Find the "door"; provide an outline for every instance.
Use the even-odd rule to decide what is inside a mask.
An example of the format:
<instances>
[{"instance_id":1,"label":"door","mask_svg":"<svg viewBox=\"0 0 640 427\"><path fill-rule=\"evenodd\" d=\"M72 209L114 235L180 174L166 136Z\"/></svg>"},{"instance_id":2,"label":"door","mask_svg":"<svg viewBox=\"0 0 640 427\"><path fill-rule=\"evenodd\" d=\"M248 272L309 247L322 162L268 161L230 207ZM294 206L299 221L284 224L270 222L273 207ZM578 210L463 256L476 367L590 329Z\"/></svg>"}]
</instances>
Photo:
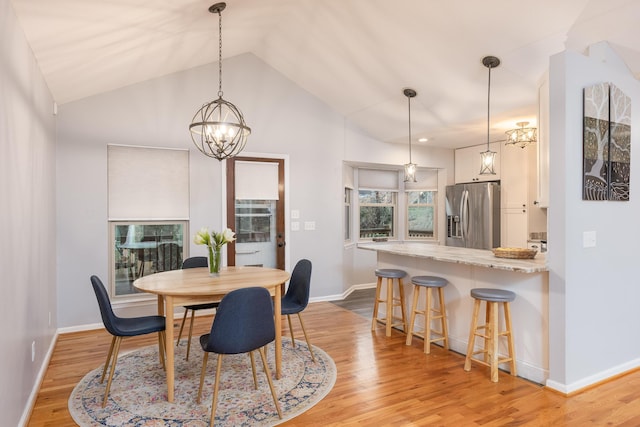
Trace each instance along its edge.
<instances>
[{"instance_id":1,"label":"door","mask_svg":"<svg viewBox=\"0 0 640 427\"><path fill-rule=\"evenodd\" d=\"M236 233L236 241L227 245L227 265L232 266L251 265L285 269L285 246L286 242L285 227L284 159L248 157L236 157L227 160L227 226Z\"/></svg>"}]
</instances>

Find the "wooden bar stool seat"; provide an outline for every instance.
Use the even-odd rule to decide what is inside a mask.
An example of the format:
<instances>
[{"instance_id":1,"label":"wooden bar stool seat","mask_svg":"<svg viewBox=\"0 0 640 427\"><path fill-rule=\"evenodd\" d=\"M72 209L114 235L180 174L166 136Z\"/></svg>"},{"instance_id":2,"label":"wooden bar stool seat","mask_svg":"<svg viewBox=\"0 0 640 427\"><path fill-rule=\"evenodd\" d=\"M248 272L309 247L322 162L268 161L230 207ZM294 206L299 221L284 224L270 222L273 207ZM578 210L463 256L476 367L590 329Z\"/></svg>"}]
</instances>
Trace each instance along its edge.
<instances>
[{"instance_id":1,"label":"wooden bar stool seat","mask_svg":"<svg viewBox=\"0 0 640 427\"><path fill-rule=\"evenodd\" d=\"M407 331L404 296L404 290L403 279L407 274L404 270L396 269L376 269L375 274L377 277L376 295L375 299L371 330L374 331L378 322L386 325L386 336L391 336L391 327L402 325L403 331ZM378 318L378 311L380 302L386 304L386 316L383 318ZM381 298L382 280L384 277L386 280L386 298ZM401 318L394 316L394 307L400 307L401 311ZM394 279L398 285L398 295L394 295L393 289ZM394 323L394 319L399 321Z\"/></svg>"},{"instance_id":2,"label":"wooden bar stool seat","mask_svg":"<svg viewBox=\"0 0 640 427\"><path fill-rule=\"evenodd\" d=\"M442 341L444 349L449 350L447 323L444 296L444 287L449 283L446 279L434 276L415 276L411 279L413 286L413 299L411 316L407 331L406 345L411 345L412 339L414 335L424 340L424 353L430 354L430 343ZM424 316L424 330L421 332L414 331L416 314L420 314ZM419 295L422 288L426 289L426 296L424 310L419 310L418 306L419 300ZM432 321L440 320L440 329L435 331L432 327ZM438 293L438 304L436 305L431 291L437 289ZM432 339L432 334L440 335Z\"/></svg>"},{"instance_id":3,"label":"wooden bar stool seat","mask_svg":"<svg viewBox=\"0 0 640 427\"><path fill-rule=\"evenodd\" d=\"M470 294L475 300L472 320L468 345L464 367L464 371L471 371L471 360L491 368L491 382L498 382L498 368L501 363L509 362L511 375L516 376L517 372L509 303L515 299L516 295L513 291L488 288L477 288L471 290ZM507 338L508 357L499 358L499 339L502 335ZM486 302L485 324L478 326L478 317L482 301ZM500 303L503 307L505 322L505 330L499 332L499 311ZM474 352L476 336L483 338L483 348ZM483 354L483 359L473 358L477 354Z\"/></svg>"}]
</instances>

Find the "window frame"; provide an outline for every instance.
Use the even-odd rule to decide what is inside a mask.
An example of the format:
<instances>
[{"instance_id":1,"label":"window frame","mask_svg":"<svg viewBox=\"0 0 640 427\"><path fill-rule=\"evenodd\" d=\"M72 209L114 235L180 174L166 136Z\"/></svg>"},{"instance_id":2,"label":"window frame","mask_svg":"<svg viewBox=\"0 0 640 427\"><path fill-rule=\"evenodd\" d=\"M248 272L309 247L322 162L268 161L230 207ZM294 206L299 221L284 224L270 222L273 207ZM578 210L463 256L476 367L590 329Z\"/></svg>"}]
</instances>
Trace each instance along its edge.
<instances>
[{"instance_id":1,"label":"window frame","mask_svg":"<svg viewBox=\"0 0 640 427\"><path fill-rule=\"evenodd\" d=\"M344 243L348 244L352 243L353 239L353 195L354 191L353 188L348 187L344 187L344 206L343 215L344 213L343 224L344 229L343 231Z\"/></svg>"}]
</instances>

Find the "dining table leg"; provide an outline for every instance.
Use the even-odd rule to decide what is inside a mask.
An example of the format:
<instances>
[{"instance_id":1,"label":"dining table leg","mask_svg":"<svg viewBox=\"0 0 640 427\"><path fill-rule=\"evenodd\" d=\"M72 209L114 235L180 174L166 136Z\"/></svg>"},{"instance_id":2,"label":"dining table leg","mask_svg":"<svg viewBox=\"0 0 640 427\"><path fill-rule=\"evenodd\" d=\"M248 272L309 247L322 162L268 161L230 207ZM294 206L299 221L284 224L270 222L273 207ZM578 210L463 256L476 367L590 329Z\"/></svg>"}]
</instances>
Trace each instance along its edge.
<instances>
[{"instance_id":1,"label":"dining table leg","mask_svg":"<svg viewBox=\"0 0 640 427\"><path fill-rule=\"evenodd\" d=\"M282 368L281 370L282 360L282 341L281 337L282 321L281 306L282 288L281 284L275 287L274 309L275 317L274 315L275 327L275 355L276 375L276 379L280 379L282 374Z\"/></svg>"},{"instance_id":2,"label":"dining table leg","mask_svg":"<svg viewBox=\"0 0 640 427\"><path fill-rule=\"evenodd\" d=\"M174 338L174 317L173 296L164 296L166 312L165 316L166 320L166 366L167 398L168 402L174 402L174 344L173 346Z\"/></svg>"}]
</instances>

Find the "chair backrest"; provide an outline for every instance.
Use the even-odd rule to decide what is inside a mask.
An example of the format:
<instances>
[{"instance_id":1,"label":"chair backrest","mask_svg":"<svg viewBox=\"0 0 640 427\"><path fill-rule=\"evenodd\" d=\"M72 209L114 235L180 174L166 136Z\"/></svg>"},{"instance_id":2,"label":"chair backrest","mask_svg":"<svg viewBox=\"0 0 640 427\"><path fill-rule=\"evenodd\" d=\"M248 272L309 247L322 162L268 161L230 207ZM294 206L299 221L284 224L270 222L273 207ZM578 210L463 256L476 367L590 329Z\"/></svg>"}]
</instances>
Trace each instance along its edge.
<instances>
[{"instance_id":1,"label":"chair backrest","mask_svg":"<svg viewBox=\"0 0 640 427\"><path fill-rule=\"evenodd\" d=\"M157 270L158 272L174 270L179 269L181 265L180 261L181 255L181 248L177 243L169 242L159 243L157 249Z\"/></svg>"},{"instance_id":2,"label":"chair backrest","mask_svg":"<svg viewBox=\"0 0 640 427\"><path fill-rule=\"evenodd\" d=\"M267 289L260 287L251 287L235 290L227 294L221 301L217 310L207 345L206 351L222 354L237 354L253 351L275 340L275 333L273 305L272 299Z\"/></svg>"},{"instance_id":3,"label":"chair backrest","mask_svg":"<svg viewBox=\"0 0 640 427\"><path fill-rule=\"evenodd\" d=\"M194 256L196 257L191 257L184 260L182 265L182 269L205 267L207 267L208 266L207 257L203 256Z\"/></svg>"},{"instance_id":4,"label":"chair backrest","mask_svg":"<svg viewBox=\"0 0 640 427\"><path fill-rule=\"evenodd\" d=\"M101 280L93 274L90 279L98 302L103 323L108 332L115 336L119 335L116 324L117 324L118 318L114 313L106 290Z\"/></svg>"},{"instance_id":5,"label":"chair backrest","mask_svg":"<svg viewBox=\"0 0 640 427\"><path fill-rule=\"evenodd\" d=\"M292 301L304 308L307 306L309 298L312 266L311 262L306 259L301 259L296 264L292 273L287 291L284 298Z\"/></svg>"}]
</instances>

